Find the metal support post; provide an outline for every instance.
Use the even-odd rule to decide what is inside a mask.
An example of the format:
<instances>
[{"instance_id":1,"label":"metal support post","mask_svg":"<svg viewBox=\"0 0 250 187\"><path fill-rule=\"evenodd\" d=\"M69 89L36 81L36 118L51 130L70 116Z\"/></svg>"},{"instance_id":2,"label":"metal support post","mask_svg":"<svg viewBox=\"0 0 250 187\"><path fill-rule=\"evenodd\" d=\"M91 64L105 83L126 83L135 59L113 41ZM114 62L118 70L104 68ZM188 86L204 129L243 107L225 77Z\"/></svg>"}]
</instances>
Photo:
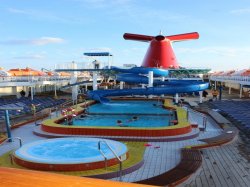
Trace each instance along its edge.
<instances>
[{"instance_id":1,"label":"metal support post","mask_svg":"<svg viewBox=\"0 0 250 187\"><path fill-rule=\"evenodd\" d=\"M202 92L204 91L199 91L199 103L203 103L203 97Z\"/></svg>"},{"instance_id":2,"label":"metal support post","mask_svg":"<svg viewBox=\"0 0 250 187\"><path fill-rule=\"evenodd\" d=\"M153 75L153 71L149 71L148 74L148 87L153 87L153 80L154 82ZM152 95L147 96L150 98L152 98Z\"/></svg>"},{"instance_id":3,"label":"metal support post","mask_svg":"<svg viewBox=\"0 0 250 187\"><path fill-rule=\"evenodd\" d=\"M55 83L54 88L54 97L57 98L57 87Z\"/></svg>"},{"instance_id":4,"label":"metal support post","mask_svg":"<svg viewBox=\"0 0 250 187\"><path fill-rule=\"evenodd\" d=\"M203 119L203 123L204 131L206 131L207 123L207 119L204 115Z\"/></svg>"},{"instance_id":5,"label":"metal support post","mask_svg":"<svg viewBox=\"0 0 250 187\"><path fill-rule=\"evenodd\" d=\"M6 129L9 141L10 142L12 142L12 138L10 126L9 114L8 110L5 110L5 115Z\"/></svg>"},{"instance_id":6,"label":"metal support post","mask_svg":"<svg viewBox=\"0 0 250 187\"><path fill-rule=\"evenodd\" d=\"M242 84L240 84L240 98L242 98L242 92L243 88Z\"/></svg>"},{"instance_id":7,"label":"metal support post","mask_svg":"<svg viewBox=\"0 0 250 187\"><path fill-rule=\"evenodd\" d=\"M97 90L97 73L95 72L93 72L93 90Z\"/></svg>"},{"instance_id":8,"label":"metal support post","mask_svg":"<svg viewBox=\"0 0 250 187\"><path fill-rule=\"evenodd\" d=\"M31 100L33 100L34 90L32 85L30 88L31 90L30 94L31 92Z\"/></svg>"},{"instance_id":9,"label":"metal support post","mask_svg":"<svg viewBox=\"0 0 250 187\"><path fill-rule=\"evenodd\" d=\"M178 93L176 93L175 96L175 102L177 105L179 98L179 97Z\"/></svg>"}]
</instances>

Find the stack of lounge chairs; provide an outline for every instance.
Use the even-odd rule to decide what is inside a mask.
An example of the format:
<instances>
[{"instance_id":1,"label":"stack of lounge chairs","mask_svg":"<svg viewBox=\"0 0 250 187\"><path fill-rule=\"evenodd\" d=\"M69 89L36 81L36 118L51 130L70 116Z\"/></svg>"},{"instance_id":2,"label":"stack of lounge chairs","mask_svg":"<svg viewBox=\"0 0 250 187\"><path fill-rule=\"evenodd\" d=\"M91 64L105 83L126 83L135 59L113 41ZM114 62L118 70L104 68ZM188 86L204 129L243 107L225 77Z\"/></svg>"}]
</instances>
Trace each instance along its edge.
<instances>
[{"instance_id":1,"label":"stack of lounge chairs","mask_svg":"<svg viewBox=\"0 0 250 187\"><path fill-rule=\"evenodd\" d=\"M30 98L23 97L19 99L13 98L15 99L10 99L0 98L0 107L3 108L14 108L21 107L24 109L22 110L9 110L9 114L11 118L25 114L31 113L31 104L34 104L36 107L36 111L39 111L43 109L53 107L61 104L65 102L67 100L63 99L56 99L49 97L34 97L32 101ZM0 120L3 120L4 118L4 111L2 110L0 110Z\"/></svg>"}]
</instances>

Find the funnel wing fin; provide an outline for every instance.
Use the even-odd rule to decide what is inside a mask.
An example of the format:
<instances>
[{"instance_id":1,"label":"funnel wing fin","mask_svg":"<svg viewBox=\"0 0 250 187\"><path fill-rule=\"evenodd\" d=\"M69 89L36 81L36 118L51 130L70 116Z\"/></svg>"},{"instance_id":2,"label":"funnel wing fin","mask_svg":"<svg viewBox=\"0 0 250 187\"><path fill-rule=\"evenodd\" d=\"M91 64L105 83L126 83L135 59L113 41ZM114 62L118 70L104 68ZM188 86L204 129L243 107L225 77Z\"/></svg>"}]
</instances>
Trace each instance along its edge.
<instances>
[{"instance_id":1,"label":"funnel wing fin","mask_svg":"<svg viewBox=\"0 0 250 187\"><path fill-rule=\"evenodd\" d=\"M165 37L173 42L188 40L194 39L198 39L199 37L199 36L198 32L194 32L190 33L181 34L168 36Z\"/></svg>"},{"instance_id":2,"label":"funnel wing fin","mask_svg":"<svg viewBox=\"0 0 250 187\"><path fill-rule=\"evenodd\" d=\"M138 41L147 42L151 41L154 37L152 36L144 35L134 34L128 33L126 33L123 35L124 39L129 40L134 40Z\"/></svg>"}]
</instances>

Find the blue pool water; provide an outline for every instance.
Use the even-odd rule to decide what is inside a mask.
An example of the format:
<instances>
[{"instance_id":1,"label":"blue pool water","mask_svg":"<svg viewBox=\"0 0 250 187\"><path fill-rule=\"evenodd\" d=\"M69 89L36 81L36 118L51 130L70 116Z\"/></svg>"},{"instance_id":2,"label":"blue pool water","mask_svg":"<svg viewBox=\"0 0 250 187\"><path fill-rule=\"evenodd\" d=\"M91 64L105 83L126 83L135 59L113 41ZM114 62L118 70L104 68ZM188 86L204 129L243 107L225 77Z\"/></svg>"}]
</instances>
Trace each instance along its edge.
<instances>
[{"instance_id":1,"label":"blue pool water","mask_svg":"<svg viewBox=\"0 0 250 187\"><path fill-rule=\"evenodd\" d=\"M110 103L102 104L99 103L91 106L88 109L88 115L83 118L75 118L72 125L79 126L94 126L105 127L109 126L114 127L120 126L131 127L148 128L163 127L168 126L171 116L170 117L171 112L163 108L162 107L162 103L157 101L111 101ZM132 120L135 115L138 119L136 120ZM122 123L118 125L117 121L121 121Z\"/></svg>"},{"instance_id":2,"label":"blue pool water","mask_svg":"<svg viewBox=\"0 0 250 187\"><path fill-rule=\"evenodd\" d=\"M167 110L162 108L161 105L163 103L156 101L111 101L111 102L103 104L98 103L98 104L93 105L88 108L88 112L91 113L105 113L124 114L138 113L141 114L167 114L171 113Z\"/></svg>"},{"instance_id":3,"label":"blue pool water","mask_svg":"<svg viewBox=\"0 0 250 187\"><path fill-rule=\"evenodd\" d=\"M38 141L27 144L24 145L15 152L15 156L28 161L41 163L60 164L65 164L88 163L100 161L103 161L104 159L98 149L98 142L104 139L96 138L57 138L55 139L51 139ZM125 155L127 151L126 145L120 142L105 139L106 141L110 146L117 154L119 156ZM101 149L104 153L107 158L110 159L114 158L113 153L108 148L105 143L101 143Z\"/></svg>"},{"instance_id":4,"label":"blue pool water","mask_svg":"<svg viewBox=\"0 0 250 187\"><path fill-rule=\"evenodd\" d=\"M117 120L121 120L122 124L122 126L133 127L144 127L149 128L169 126L169 116L165 115L158 116L150 115L137 115L138 119L136 120L132 120L133 116L134 115L90 115L82 119L74 119L74 120L73 124L77 126L100 126L104 127L105 126L118 126Z\"/></svg>"}]
</instances>

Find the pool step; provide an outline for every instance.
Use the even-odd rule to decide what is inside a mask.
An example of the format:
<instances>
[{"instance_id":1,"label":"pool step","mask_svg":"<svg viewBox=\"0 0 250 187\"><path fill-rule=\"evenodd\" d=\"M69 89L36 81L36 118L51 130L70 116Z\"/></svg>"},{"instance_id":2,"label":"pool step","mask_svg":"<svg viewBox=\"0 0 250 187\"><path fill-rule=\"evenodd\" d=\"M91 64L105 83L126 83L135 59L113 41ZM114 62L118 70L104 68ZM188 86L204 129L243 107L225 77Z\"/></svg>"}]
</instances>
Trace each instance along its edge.
<instances>
[{"instance_id":1,"label":"pool step","mask_svg":"<svg viewBox=\"0 0 250 187\"><path fill-rule=\"evenodd\" d=\"M103 138L115 140L124 141L139 141L162 142L180 141L184 140L191 139L198 137L200 132L199 128L192 128L192 131L189 133L181 135L173 136L154 137L146 137L120 136L107 136L99 135L101 136L83 135L68 135L62 134L50 133L42 131L40 126L36 126L33 130L33 133L38 136L49 138L69 137L76 137L74 136L81 137L88 137Z\"/></svg>"}]
</instances>

